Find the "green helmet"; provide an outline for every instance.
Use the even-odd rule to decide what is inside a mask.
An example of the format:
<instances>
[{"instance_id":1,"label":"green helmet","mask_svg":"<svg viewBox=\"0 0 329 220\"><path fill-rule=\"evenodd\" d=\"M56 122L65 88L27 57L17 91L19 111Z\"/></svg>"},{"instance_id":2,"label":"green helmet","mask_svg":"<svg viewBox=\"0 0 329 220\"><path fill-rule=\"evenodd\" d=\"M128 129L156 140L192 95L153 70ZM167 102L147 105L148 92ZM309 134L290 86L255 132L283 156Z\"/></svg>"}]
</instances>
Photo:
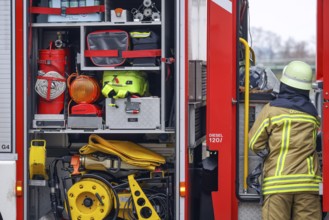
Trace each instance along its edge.
<instances>
[{"instance_id":1,"label":"green helmet","mask_svg":"<svg viewBox=\"0 0 329 220\"><path fill-rule=\"evenodd\" d=\"M280 81L285 84L294 88L300 89L303 90L310 90L312 87L312 71L311 67L307 63L300 61L292 61L284 68L281 79Z\"/></svg>"}]
</instances>

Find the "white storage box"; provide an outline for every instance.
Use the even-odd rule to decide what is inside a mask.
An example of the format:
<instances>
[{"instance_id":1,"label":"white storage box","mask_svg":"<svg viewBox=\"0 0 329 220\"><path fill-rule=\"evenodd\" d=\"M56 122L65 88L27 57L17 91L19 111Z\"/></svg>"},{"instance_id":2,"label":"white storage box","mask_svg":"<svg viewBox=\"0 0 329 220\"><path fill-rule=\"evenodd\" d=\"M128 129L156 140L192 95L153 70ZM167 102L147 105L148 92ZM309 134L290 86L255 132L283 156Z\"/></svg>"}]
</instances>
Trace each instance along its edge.
<instances>
[{"instance_id":1,"label":"white storage box","mask_svg":"<svg viewBox=\"0 0 329 220\"><path fill-rule=\"evenodd\" d=\"M120 8L120 9L111 10L111 22L116 23L124 23L130 21L131 21L131 13L126 10L124 10Z\"/></svg>"},{"instance_id":2,"label":"white storage box","mask_svg":"<svg viewBox=\"0 0 329 220\"><path fill-rule=\"evenodd\" d=\"M68 15L48 15L48 22L95 22L102 21L103 15L104 17L103 13L94 13L90 14L86 14ZM61 0L52 0L51 5L49 5L49 7L54 8L61 8ZM86 0L86 5L84 6L95 6L95 1L95 0ZM67 1L68 3L66 4L69 4L69 1ZM96 1L96 2L100 2L98 1Z\"/></svg>"},{"instance_id":3,"label":"white storage box","mask_svg":"<svg viewBox=\"0 0 329 220\"><path fill-rule=\"evenodd\" d=\"M108 105L111 104L111 99L106 99L106 127L110 129L153 129L160 129L160 98L156 97L146 97L142 98L131 98L129 104L127 99L121 99L115 100L115 104L116 104L118 108Z\"/></svg>"}]
</instances>

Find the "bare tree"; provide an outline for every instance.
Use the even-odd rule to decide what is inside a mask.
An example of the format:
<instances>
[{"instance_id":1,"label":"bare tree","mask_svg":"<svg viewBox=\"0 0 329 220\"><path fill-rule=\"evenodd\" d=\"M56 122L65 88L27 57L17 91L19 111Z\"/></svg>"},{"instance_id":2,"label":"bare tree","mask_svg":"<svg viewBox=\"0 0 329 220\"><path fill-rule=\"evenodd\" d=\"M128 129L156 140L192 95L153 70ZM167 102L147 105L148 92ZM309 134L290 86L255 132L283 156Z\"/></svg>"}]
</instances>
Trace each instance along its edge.
<instances>
[{"instance_id":1,"label":"bare tree","mask_svg":"<svg viewBox=\"0 0 329 220\"><path fill-rule=\"evenodd\" d=\"M253 48L260 59L271 59L275 58L276 54L279 52L278 49L281 48L281 41L282 41L280 36L270 31L267 31L261 28L252 28L251 32L253 41Z\"/></svg>"},{"instance_id":2,"label":"bare tree","mask_svg":"<svg viewBox=\"0 0 329 220\"><path fill-rule=\"evenodd\" d=\"M251 33L253 42L252 46L256 54L258 60L272 61L276 60L280 62L284 62L288 61L292 59L298 59L307 61L308 60L315 60L315 52L311 49L315 45L309 45L309 43L305 41L297 41L292 38L288 38L287 40L283 41L281 37L277 34L273 32L265 30L261 28L252 28Z\"/></svg>"}]
</instances>

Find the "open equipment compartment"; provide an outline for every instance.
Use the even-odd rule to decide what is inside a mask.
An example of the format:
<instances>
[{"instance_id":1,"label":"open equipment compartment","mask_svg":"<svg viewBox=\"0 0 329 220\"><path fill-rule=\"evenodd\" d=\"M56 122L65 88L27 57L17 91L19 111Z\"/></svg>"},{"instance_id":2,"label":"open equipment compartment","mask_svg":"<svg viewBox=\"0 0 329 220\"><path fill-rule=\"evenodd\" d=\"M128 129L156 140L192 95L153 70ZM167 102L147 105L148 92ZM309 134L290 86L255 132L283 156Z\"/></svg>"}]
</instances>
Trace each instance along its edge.
<instances>
[{"instance_id":1,"label":"open equipment compartment","mask_svg":"<svg viewBox=\"0 0 329 220\"><path fill-rule=\"evenodd\" d=\"M126 219L142 217L153 219L156 215L163 219L176 219L178 198L176 189L177 179L176 151L177 147L175 130L178 126L176 98L179 92L175 88L180 79L175 61L177 38L175 17L179 15L176 9L174 0L130 1L105 0L106 11L101 21L49 21L46 14L30 14L31 27L27 29L28 42L28 70L26 74L26 112L27 152L28 158L26 164L29 179L27 193L28 219L36 219L53 216L57 219L63 218L72 219L112 219L116 216ZM85 53L88 49L87 36L94 32L124 30L129 38L126 48L142 56L130 54L122 64L115 66L95 65ZM102 148L85 154L80 151L81 147L91 145L92 140L101 141L104 147L108 141L122 149L129 149L130 155L140 155L139 162L134 158L127 158L119 152L108 152ZM130 92L131 85L136 83L135 79L124 79L120 77L131 72L135 75L142 73L147 79L147 91L142 94ZM109 80L117 96L109 96L109 91L103 91L105 86L104 81L107 72L119 75ZM65 88L58 97L52 98L53 91L59 85ZM140 44L149 43L145 48L134 45L131 40L133 33ZM47 7L46 1L33 1L32 7ZM44 92L44 108L40 103L40 93L36 91L36 87ZM134 199L141 199L145 200L145 205L136 206ZM43 78L49 72L56 72L63 76L53 75L47 79ZM157 39L142 41L146 38L150 37L150 33L156 35ZM151 166L144 167L143 162L149 159ZM135 179L141 189L132 188ZM117 198L127 203L121 203L119 208L116 204ZM141 197L135 198L136 190L142 192ZM110 183L114 182L122 187L113 188ZM61 110L55 113L54 108L61 104ZM123 87L128 88L125 95L119 96L123 91ZM66 51L62 57L55 56L61 51ZM136 16L138 12L145 13L143 18ZM127 18L111 14L119 12ZM97 194L93 193L93 185L98 189ZM120 124L120 114L125 121ZM118 80L125 84L116 85ZM61 67L56 66L56 62L60 62ZM147 54L147 50L151 50L151 55ZM54 102L59 97L61 102ZM46 58L42 52L47 52ZM39 87L40 80L44 80Z\"/></svg>"}]
</instances>

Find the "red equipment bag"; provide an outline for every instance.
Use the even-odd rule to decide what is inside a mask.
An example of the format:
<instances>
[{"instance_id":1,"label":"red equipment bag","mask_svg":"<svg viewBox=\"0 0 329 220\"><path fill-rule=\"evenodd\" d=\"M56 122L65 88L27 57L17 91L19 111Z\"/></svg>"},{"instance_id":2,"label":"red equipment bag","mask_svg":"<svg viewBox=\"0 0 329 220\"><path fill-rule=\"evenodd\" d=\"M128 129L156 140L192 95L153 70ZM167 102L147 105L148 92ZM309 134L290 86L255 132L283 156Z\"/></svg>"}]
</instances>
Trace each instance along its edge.
<instances>
[{"instance_id":1,"label":"red equipment bag","mask_svg":"<svg viewBox=\"0 0 329 220\"><path fill-rule=\"evenodd\" d=\"M121 54L129 49L129 36L126 31L118 30L102 30L98 31L92 32L87 35L87 44L88 50L85 51L85 57L89 57L94 65L99 66L106 66L110 67L122 65L126 60Z\"/></svg>"},{"instance_id":2,"label":"red equipment bag","mask_svg":"<svg viewBox=\"0 0 329 220\"><path fill-rule=\"evenodd\" d=\"M141 47L134 50L129 50L130 44L129 45L130 40L129 35L126 31L120 30L104 30L92 32L87 35L87 48L89 49L84 51L84 56L89 57L94 65L99 66L103 66L112 67L121 65L125 63L127 58L148 58L153 57L153 58L161 56L161 49L153 48ZM151 64L145 62L141 64L147 66Z\"/></svg>"}]
</instances>

